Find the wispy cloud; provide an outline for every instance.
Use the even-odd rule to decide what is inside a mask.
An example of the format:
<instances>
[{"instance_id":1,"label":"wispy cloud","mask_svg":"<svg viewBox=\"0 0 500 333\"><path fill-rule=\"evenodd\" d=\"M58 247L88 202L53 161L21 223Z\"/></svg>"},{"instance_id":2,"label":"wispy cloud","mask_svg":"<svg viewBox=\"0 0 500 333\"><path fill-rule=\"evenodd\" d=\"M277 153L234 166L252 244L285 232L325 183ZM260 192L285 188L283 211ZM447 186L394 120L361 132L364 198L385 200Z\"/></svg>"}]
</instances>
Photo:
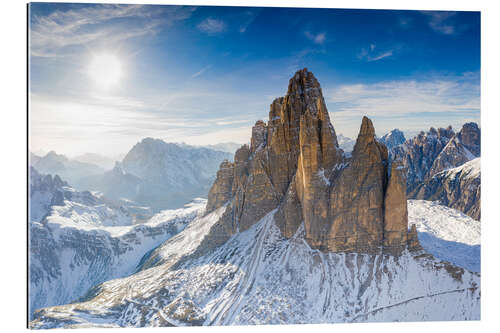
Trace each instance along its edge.
<instances>
[{"instance_id":1,"label":"wispy cloud","mask_svg":"<svg viewBox=\"0 0 500 333\"><path fill-rule=\"evenodd\" d=\"M326 40L326 33L324 32L319 33L315 34L310 32L311 31L305 31L305 36L312 41L317 44L323 44Z\"/></svg>"},{"instance_id":2,"label":"wispy cloud","mask_svg":"<svg viewBox=\"0 0 500 333\"><path fill-rule=\"evenodd\" d=\"M247 142L254 120L259 118L262 111L267 109L269 102L254 95L243 95L222 90L218 85L207 86L203 83L198 86L192 86L187 89L179 89L163 91L151 95L146 99L108 95L104 96L91 94L74 96L42 94L31 94L30 127L30 136L33 149L55 150L59 152L73 154L93 151L105 154L128 151L135 143L145 137L156 137L172 142L183 142L200 145L213 144L229 140L241 143ZM241 116L235 115L233 110L239 110Z\"/></svg>"},{"instance_id":3,"label":"wispy cloud","mask_svg":"<svg viewBox=\"0 0 500 333\"><path fill-rule=\"evenodd\" d=\"M422 11L422 15L423 14L428 17L428 23L431 28L435 31L442 34L448 35L452 35L458 32L457 28L452 20L453 17L457 14L456 12L434 11Z\"/></svg>"},{"instance_id":4,"label":"wispy cloud","mask_svg":"<svg viewBox=\"0 0 500 333\"><path fill-rule=\"evenodd\" d=\"M386 127L390 129L391 123L404 129L419 130L427 128L425 124L429 123L434 126L440 125L444 126L453 120L454 127L468 119L478 120L480 112L480 96L479 73L466 73L460 76L442 77L424 81L412 80L388 81L369 84L361 84L343 85L332 89L323 89L331 92L326 95L327 103L333 119L339 122L347 123L351 122L356 131L359 120L364 114L384 121L379 123L382 131Z\"/></svg>"},{"instance_id":5,"label":"wispy cloud","mask_svg":"<svg viewBox=\"0 0 500 333\"><path fill-rule=\"evenodd\" d=\"M362 48L360 52L358 54L358 59L363 60L369 62L377 61L385 58L393 56L395 51L397 48L396 47L388 49L382 50L378 50L375 44L371 43L369 47Z\"/></svg>"},{"instance_id":6,"label":"wispy cloud","mask_svg":"<svg viewBox=\"0 0 500 333\"><path fill-rule=\"evenodd\" d=\"M356 113L361 114L404 114L424 112L443 112L480 111L480 88L476 75L465 74L462 76L436 79L428 81L407 80L382 82L371 84L362 84L344 85L337 88L328 96L328 101L335 104L334 112L350 114Z\"/></svg>"},{"instance_id":7,"label":"wispy cloud","mask_svg":"<svg viewBox=\"0 0 500 333\"><path fill-rule=\"evenodd\" d=\"M241 33L245 33L248 27L255 19L259 14L261 10L260 8L254 8L244 12L242 22L239 28L239 32Z\"/></svg>"},{"instance_id":8,"label":"wispy cloud","mask_svg":"<svg viewBox=\"0 0 500 333\"><path fill-rule=\"evenodd\" d=\"M202 68L202 69L195 73L190 77L195 78L201 75L211 68L212 66L213 65L208 65Z\"/></svg>"},{"instance_id":9,"label":"wispy cloud","mask_svg":"<svg viewBox=\"0 0 500 333\"><path fill-rule=\"evenodd\" d=\"M170 25L177 21L189 18L195 7L164 6L166 7L135 5L107 5L93 5L65 11L57 10L46 16L34 16L30 26L30 48L32 56L47 57L61 56L68 47L83 46L102 43L108 45L131 38L156 34L162 25ZM126 28L120 19L128 18Z\"/></svg>"},{"instance_id":10,"label":"wispy cloud","mask_svg":"<svg viewBox=\"0 0 500 333\"><path fill-rule=\"evenodd\" d=\"M212 35L224 32L226 30L227 26L225 22L219 19L209 17L204 20L197 25L198 29L201 31L210 35Z\"/></svg>"},{"instance_id":11,"label":"wispy cloud","mask_svg":"<svg viewBox=\"0 0 500 333\"><path fill-rule=\"evenodd\" d=\"M382 135L395 128L399 128L409 135L427 129L432 126L437 127L451 125L455 128L459 128L466 122L471 121L480 122L480 94L479 73L474 72L456 76L445 76L422 80L409 80L387 81L369 84L358 84L342 85L331 89L327 87L322 90L326 93L325 97L332 121L336 129L341 129L343 133L353 138L357 136L362 117L366 115L372 118L378 135Z\"/></svg>"}]
</instances>

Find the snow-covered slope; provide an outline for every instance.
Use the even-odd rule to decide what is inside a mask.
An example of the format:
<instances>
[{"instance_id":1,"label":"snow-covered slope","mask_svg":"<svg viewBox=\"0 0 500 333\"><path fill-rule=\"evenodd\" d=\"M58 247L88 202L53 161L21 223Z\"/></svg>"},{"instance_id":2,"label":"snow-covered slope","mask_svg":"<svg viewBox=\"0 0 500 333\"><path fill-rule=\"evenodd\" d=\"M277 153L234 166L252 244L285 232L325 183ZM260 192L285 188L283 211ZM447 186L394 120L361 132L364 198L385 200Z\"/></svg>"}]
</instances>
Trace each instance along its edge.
<instances>
[{"instance_id":1,"label":"snow-covered slope","mask_svg":"<svg viewBox=\"0 0 500 333\"><path fill-rule=\"evenodd\" d=\"M32 168L30 178L29 264L29 302L30 314L35 310L42 307L67 303L80 297L91 287L107 280L128 275L134 272L144 254L151 250L170 237L183 230L186 225L203 211L206 205L206 200L198 199L184 208L176 210L167 210L155 215L144 224L133 224L136 220L126 207L109 206L104 199L87 192L79 192L70 187L57 176L42 176Z\"/></svg>"},{"instance_id":2,"label":"snow-covered slope","mask_svg":"<svg viewBox=\"0 0 500 333\"><path fill-rule=\"evenodd\" d=\"M438 173L417 185L413 191L408 194L408 198L436 201L443 205L456 209L477 220L481 219L481 179L480 158L478 157L455 168L445 170Z\"/></svg>"},{"instance_id":3,"label":"snow-covered slope","mask_svg":"<svg viewBox=\"0 0 500 333\"><path fill-rule=\"evenodd\" d=\"M140 271L128 277L108 281L94 288L78 303L44 309L36 313L30 327L37 328L103 326L151 326L318 323L370 321L473 320L480 319L480 275L441 261L422 251L404 252L402 256L326 253L311 249L303 239L303 226L291 240L283 238L274 221L274 210L248 230L236 234L223 245L201 256L196 255L209 229L216 224L225 206L206 216L196 219L184 230L164 243L143 260L154 259ZM423 204L419 213L428 215L427 207Z\"/></svg>"},{"instance_id":4,"label":"snow-covered slope","mask_svg":"<svg viewBox=\"0 0 500 333\"><path fill-rule=\"evenodd\" d=\"M82 296L88 289L95 285L111 279L126 276L133 273L144 255L167 239L184 229L187 224L203 211L207 200L199 200L183 209L161 211L144 224L118 227L101 227L90 225L81 225L70 220L51 216L41 222L32 222L29 229L30 239L29 279L30 313L39 308L71 302Z\"/></svg>"},{"instance_id":5,"label":"snow-covered slope","mask_svg":"<svg viewBox=\"0 0 500 333\"><path fill-rule=\"evenodd\" d=\"M415 224L417 228L419 239L422 246L427 252L432 253L435 257L449 262L475 272L480 272L480 241L481 233L480 222L475 220L459 211L439 204L435 202L422 200L408 200L409 225Z\"/></svg>"}]
</instances>

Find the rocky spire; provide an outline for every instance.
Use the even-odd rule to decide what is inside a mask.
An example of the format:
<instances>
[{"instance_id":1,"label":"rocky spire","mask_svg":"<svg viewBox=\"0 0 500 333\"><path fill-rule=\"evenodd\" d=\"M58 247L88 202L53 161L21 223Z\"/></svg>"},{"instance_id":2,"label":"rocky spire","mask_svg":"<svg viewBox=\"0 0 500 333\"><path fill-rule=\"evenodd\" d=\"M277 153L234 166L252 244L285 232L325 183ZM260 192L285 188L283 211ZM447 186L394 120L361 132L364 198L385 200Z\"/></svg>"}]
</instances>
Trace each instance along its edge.
<instances>
[{"instance_id":1,"label":"rocky spire","mask_svg":"<svg viewBox=\"0 0 500 333\"><path fill-rule=\"evenodd\" d=\"M385 194L384 205L384 224L383 237L384 241L383 245L387 252L399 251L407 242L408 216L406 195L406 180L405 175L406 173L403 165L399 160L392 163L389 181Z\"/></svg>"},{"instance_id":2,"label":"rocky spire","mask_svg":"<svg viewBox=\"0 0 500 333\"><path fill-rule=\"evenodd\" d=\"M311 72L303 68L290 79L287 94L274 100L270 107L268 122L258 121L253 128L250 148L246 145L236 152L235 163L224 162L209 193L207 211L211 211L229 203L222 218L214 229L214 246L223 242L236 232L246 230L272 210L277 208L274 218L283 235L288 238L294 235L300 225L304 224L305 238L311 247L326 251L375 252L385 247L402 249L406 246L407 220L405 188L404 179L397 165L392 166L392 176L388 178L388 156L386 147L375 139L375 130L370 119L364 116L352 156L348 158L338 146L335 131L331 123L319 83Z\"/></svg>"}]
</instances>

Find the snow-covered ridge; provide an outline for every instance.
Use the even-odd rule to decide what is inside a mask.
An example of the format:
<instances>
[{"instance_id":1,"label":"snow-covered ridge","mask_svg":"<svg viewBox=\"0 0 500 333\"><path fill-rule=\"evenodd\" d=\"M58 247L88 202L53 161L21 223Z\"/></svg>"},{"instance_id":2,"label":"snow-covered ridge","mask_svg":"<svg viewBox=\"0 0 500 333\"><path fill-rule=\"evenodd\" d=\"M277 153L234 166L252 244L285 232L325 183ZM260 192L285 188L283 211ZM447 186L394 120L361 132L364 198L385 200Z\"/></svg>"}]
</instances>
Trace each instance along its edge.
<instances>
[{"instance_id":1,"label":"snow-covered ridge","mask_svg":"<svg viewBox=\"0 0 500 333\"><path fill-rule=\"evenodd\" d=\"M479 156L478 158L474 158L470 161L465 163L458 167L445 170L441 172L445 174L449 177L453 177L460 173L463 177L470 178L475 178L480 177L481 173L480 161L481 159Z\"/></svg>"},{"instance_id":2,"label":"snow-covered ridge","mask_svg":"<svg viewBox=\"0 0 500 333\"><path fill-rule=\"evenodd\" d=\"M33 170L30 194L29 253L29 310L31 315L33 311L42 307L68 303L82 296L91 287L107 280L133 274L143 256L166 240L184 229L186 225L204 211L206 204L206 199L196 199L190 204L181 209L161 211L142 224L133 224L134 220L125 207L109 206L104 198L96 196L89 192L77 192L55 177L41 176Z\"/></svg>"},{"instance_id":3,"label":"snow-covered ridge","mask_svg":"<svg viewBox=\"0 0 500 333\"><path fill-rule=\"evenodd\" d=\"M480 253L481 223L475 220L459 211L439 204L435 202L422 200L408 200L409 225L415 224L417 228L420 243L425 250L440 259L475 272L480 272Z\"/></svg>"},{"instance_id":4,"label":"snow-covered ridge","mask_svg":"<svg viewBox=\"0 0 500 333\"><path fill-rule=\"evenodd\" d=\"M50 308L37 312L30 327L39 328L102 326L125 327L155 326L325 323L363 321L476 320L480 317L480 276L438 260L423 252L412 253L406 252L400 257L381 255L326 253L311 249L303 239L303 228L291 239L283 238L274 221L274 210L245 232L235 234L223 245L200 257L184 260L194 249L183 245L194 230L211 226L220 212L216 211L213 216L196 219L183 231L163 244L156 264L127 277L109 281L92 290L81 302ZM195 238L203 237L204 231Z\"/></svg>"}]
</instances>

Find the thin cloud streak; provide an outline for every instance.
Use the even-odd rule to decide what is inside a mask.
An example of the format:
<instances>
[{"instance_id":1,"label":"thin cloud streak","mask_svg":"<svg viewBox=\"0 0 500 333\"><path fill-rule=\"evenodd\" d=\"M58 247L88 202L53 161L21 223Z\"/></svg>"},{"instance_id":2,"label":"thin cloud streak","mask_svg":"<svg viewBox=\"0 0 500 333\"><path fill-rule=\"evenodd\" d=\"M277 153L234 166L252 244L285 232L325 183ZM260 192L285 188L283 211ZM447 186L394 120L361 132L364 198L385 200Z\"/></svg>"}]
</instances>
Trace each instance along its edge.
<instances>
[{"instance_id":1,"label":"thin cloud streak","mask_svg":"<svg viewBox=\"0 0 500 333\"><path fill-rule=\"evenodd\" d=\"M392 56L393 54L393 50L389 50L379 55L374 57L370 57L367 59L369 62L381 60L381 59Z\"/></svg>"},{"instance_id":2,"label":"thin cloud streak","mask_svg":"<svg viewBox=\"0 0 500 333\"><path fill-rule=\"evenodd\" d=\"M244 14L245 18L243 19L243 23L240 25L239 30L240 33L245 33L247 29L252 23L256 18L258 16L262 9L258 8L257 8L246 11Z\"/></svg>"},{"instance_id":3,"label":"thin cloud streak","mask_svg":"<svg viewBox=\"0 0 500 333\"><path fill-rule=\"evenodd\" d=\"M209 66L206 66L199 71L195 73L191 76L191 78L195 78L201 75L206 72L206 71L212 67L212 65L207 65Z\"/></svg>"},{"instance_id":4,"label":"thin cloud streak","mask_svg":"<svg viewBox=\"0 0 500 333\"><path fill-rule=\"evenodd\" d=\"M201 31L210 35L213 35L224 32L226 29L226 25L224 21L215 18L209 17L204 20L197 25L198 29Z\"/></svg>"},{"instance_id":5,"label":"thin cloud streak","mask_svg":"<svg viewBox=\"0 0 500 333\"><path fill-rule=\"evenodd\" d=\"M396 49L399 49L399 47L394 47L383 51L379 51L377 48L376 44L372 44L367 48L362 48L360 52L358 54L358 59L363 60L368 62L372 62L376 61L393 56Z\"/></svg>"}]
</instances>

